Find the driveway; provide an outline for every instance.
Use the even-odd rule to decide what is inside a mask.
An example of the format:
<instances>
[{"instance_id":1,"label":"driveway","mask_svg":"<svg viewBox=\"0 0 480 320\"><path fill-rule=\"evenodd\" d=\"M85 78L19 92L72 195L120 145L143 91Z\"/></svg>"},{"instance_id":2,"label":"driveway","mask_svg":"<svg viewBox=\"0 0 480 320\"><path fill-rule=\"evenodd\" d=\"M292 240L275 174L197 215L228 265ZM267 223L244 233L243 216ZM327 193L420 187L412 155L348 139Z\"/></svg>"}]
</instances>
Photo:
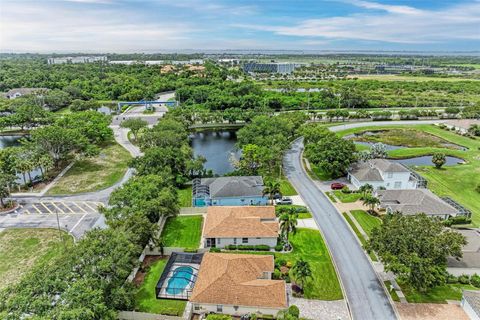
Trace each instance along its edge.
<instances>
[{"instance_id":1,"label":"driveway","mask_svg":"<svg viewBox=\"0 0 480 320\"><path fill-rule=\"evenodd\" d=\"M338 270L353 319L377 319L381 320L396 319L394 310L373 268L360 245L339 213L317 186L308 176L301 164L301 155L303 148L303 143L300 139L293 143L291 148L284 157L284 165L286 176L305 201L324 236Z\"/></svg>"}]
</instances>

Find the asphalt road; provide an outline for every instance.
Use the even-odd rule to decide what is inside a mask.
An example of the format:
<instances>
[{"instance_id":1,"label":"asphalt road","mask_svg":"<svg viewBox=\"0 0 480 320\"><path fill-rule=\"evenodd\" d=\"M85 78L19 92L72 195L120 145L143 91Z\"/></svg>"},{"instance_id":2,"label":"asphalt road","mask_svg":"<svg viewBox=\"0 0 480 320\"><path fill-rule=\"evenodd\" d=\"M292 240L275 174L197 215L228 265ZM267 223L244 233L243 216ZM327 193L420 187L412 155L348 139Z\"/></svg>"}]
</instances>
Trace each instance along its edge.
<instances>
[{"instance_id":1,"label":"asphalt road","mask_svg":"<svg viewBox=\"0 0 480 320\"><path fill-rule=\"evenodd\" d=\"M286 176L301 196L311 211L313 216L322 232L336 264L345 290L346 296L353 319L370 320L378 319L380 320L397 319L394 310L372 266L368 260L363 250L341 215L317 186L308 176L301 164L301 155L304 143L298 139L284 157L284 166Z\"/></svg>"}]
</instances>

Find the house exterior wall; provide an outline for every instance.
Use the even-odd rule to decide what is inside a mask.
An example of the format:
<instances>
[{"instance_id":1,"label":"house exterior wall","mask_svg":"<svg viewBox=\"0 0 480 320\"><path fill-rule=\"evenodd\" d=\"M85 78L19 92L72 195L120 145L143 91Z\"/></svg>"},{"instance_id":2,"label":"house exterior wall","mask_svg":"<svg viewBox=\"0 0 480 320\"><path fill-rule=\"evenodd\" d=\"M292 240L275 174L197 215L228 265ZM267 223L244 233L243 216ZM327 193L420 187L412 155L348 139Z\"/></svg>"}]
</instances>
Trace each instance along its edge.
<instances>
[{"instance_id":1,"label":"house exterior wall","mask_svg":"<svg viewBox=\"0 0 480 320\"><path fill-rule=\"evenodd\" d=\"M207 206L237 206L260 205L267 205L268 201L267 197L257 196L237 197L215 198L210 199L198 198L193 198L193 205L198 207Z\"/></svg>"},{"instance_id":2,"label":"house exterior wall","mask_svg":"<svg viewBox=\"0 0 480 320\"><path fill-rule=\"evenodd\" d=\"M476 313L467 300L465 300L462 296L461 305L462 307L465 312L471 320L480 320L480 316Z\"/></svg>"},{"instance_id":3,"label":"house exterior wall","mask_svg":"<svg viewBox=\"0 0 480 320\"><path fill-rule=\"evenodd\" d=\"M277 238L259 238L249 237L248 239L248 243L243 243L242 238L216 238L216 244L215 244L217 248L224 248L225 246L232 245L267 245L271 247L272 248L276 246L277 242ZM206 241L204 238L204 243L206 247Z\"/></svg>"},{"instance_id":4,"label":"house exterior wall","mask_svg":"<svg viewBox=\"0 0 480 320\"><path fill-rule=\"evenodd\" d=\"M417 185L416 180L410 180L410 172L393 172L391 173L382 173L382 177L385 181L360 181L354 176L349 174L349 178L351 182L357 189L361 186L367 184L367 183L373 186L374 189L379 189L381 186L388 190L393 189L416 189Z\"/></svg>"},{"instance_id":5,"label":"house exterior wall","mask_svg":"<svg viewBox=\"0 0 480 320\"><path fill-rule=\"evenodd\" d=\"M206 313L215 313L226 314L234 316L240 316L251 313L257 314L270 315L275 317L279 311L284 310L281 308L271 308L261 307L243 306L239 306L227 305L222 305L222 311L217 311L217 305L208 304L202 303L193 303L193 313L199 314Z\"/></svg>"}]
</instances>

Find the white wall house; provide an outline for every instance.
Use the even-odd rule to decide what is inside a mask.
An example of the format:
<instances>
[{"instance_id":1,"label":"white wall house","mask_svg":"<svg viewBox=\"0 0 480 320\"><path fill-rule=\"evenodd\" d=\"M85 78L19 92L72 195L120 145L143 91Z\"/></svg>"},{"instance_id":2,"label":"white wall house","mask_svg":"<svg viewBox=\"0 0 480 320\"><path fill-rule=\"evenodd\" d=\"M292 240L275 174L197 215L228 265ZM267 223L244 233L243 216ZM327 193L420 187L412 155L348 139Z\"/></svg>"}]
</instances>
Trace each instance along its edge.
<instances>
[{"instance_id":1,"label":"white wall house","mask_svg":"<svg viewBox=\"0 0 480 320\"><path fill-rule=\"evenodd\" d=\"M208 207L202 235L203 240L202 242L204 247L211 247L224 248L229 245L267 245L270 247L276 247L279 229L279 225L275 213L275 208L272 206L211 206Z\"/></svg>"},{"instance_id":2,"label":"white wall house","mask_svg":"<svg viewBox=\"0 0 480 320\"><path fill-rule=\"evenodd\" d=\"M356 188L360 188L363 185L368 184L372 185L375 189L384 188L388 190L393 189L416 189L418 186L418 181L411 171L402 165L385 159L375 159L363 162L359 162L353 165L348 172L348 179Z\"/></svg>"}]
</instances>

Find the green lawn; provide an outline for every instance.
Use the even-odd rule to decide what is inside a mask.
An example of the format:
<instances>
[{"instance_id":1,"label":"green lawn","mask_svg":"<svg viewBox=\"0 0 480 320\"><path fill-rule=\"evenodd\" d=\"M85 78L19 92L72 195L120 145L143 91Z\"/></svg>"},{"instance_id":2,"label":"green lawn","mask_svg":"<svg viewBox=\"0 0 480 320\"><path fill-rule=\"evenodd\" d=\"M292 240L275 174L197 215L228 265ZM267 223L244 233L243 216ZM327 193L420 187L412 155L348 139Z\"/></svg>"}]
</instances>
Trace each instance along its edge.
<instances>
[{"instance_id":1,"label":"green lawn","mask_svg":"<svg viewBox=\"0 0 480 320\"><path fill-rule=\"evenodd\" d=\"M455 284L447 284L440 286L434 288L429 290L425 293L420 293L409 286L403 283L397 281L399 284L408 302L413 303L447 303L446 299L447 300L455 300L459 301L462 297L462 289L471 290L479 290L473 286L469 285Z\"/></svg>"},{"instance_id":2,"label":"green lawn","mask_svg":"<svg viewBox=\"0 0 480 320\"><path fill-rule=\"evenodd\" d=\"M61 254L63 247L60 241L59 231L55 229L7 229L0 233L0 290L9 285L14 284L18 281L34 266L39 263L46 262L56 256ZM62 240L68 246L73 243L73 239L62 231Z\"/></svg>"},{"instance_id":3,"label":"green lawn","mask_svg":"<svg viewBox=\"0 0 480 320\"><path fill-rule=\"evenodd\" d=\"M77 161L56 184L48 191L47 195L59 195L80 193L97 191L111 186L121 180L125 173L128 167L128 163L131 158L130 153L114 141L109 144L102 147L98 156Z\"/></svg>"},{"instance_id":4,"label":"green lawn","mask_svg":"<svg viewBox=\"0 0 480 320\"><path fill-rule=\"evenodd\" d=\"M314 176L312 177L322 181L326 181L331 180L333 179L331 175L325 172L319 167L311 163L310 162L311 169L310 173Z\"/></svg>"},{"instance_id":5,"label":"green lawn","mask_svg":"<svg viewBox=\"0 0 480 320\"><path fill-rule=\"evenodd\" d=\"M203 218L201 215L195 215L193 216L180 216L169 218L168 219L165 225L162 233L162 237L164 241L166 247L195 248L199 247L202 230L202 226Z\"/></svg>"},{"instance_id":6,"label":"green lawn","mask_svg":"<svg viewBox=\"0 0 480 320\"><path fill-rule=\"evenodd\" d=\"M338 199L343 203L351 203L356 201L360 199L362 195L360 194L362 193L344 193L340 190L339 190L332 191Z\"/></svg>"},{"instance_id":7,"label":"green lawn","mask_svg":"<svg viewBox=\"0 0 480 320\"><path fill-rule=\"evenodd\" d=\"M184 187L178 190L179 201L180 203L180 207L192 207L192 186L184 186Z\"/></svg>"},{"instance_id":8,"label":"green lawn","mask_svg":"<svg viewBox=\"0 0 480 320\"><path fill-rule=\"evenodd\" d=\"M381 225L382 221L381 219L370 214L362 210L352 210L350 212L358 223L359 223L363 230L370 236L372 230L376 227Z\"/></svg>"},{"instance_id":9,"label":"green lawn","mask_svg":"<svg viewBox=\"0 0 480 320\"><path fill-rule=\"evenodd\" d=\"M384 283L387 289L388 290L393 301L398 302L400 302L400 298L399 297L394 289L390 290L391 286L391 282L389 281L384 281Z\"/></svg>"},{"instance_id":10,"label":"green lawn","mask_svg":"<svg viewBox=\"0 0 480 320\"><path fill-rule=\"evenodd\" d=\"M296 260L302 258L310 263L313 278L306 282L304 289L305 298L327 300L337 300L343 298L339 281L332 261L330 255L323 238L319 232L315 230L299 228L296 234L290 236L290 240L294 248L293 252L288 254L276 253L276 257L292 262L293 265Z\"/></svg>"},{"instance_id":11,"label":"green lawn","mask_svg":"<svg viewBox=\"0 0 480 320\"><path fill-rule=\"evenodd\" d=\"M275 208L278 216L278 211L282 208L291 208L296 209L299 211L307 211L305 212L299 212L298 215L298 219L305 219L312 218L312 216L307 207L299 205L276 205Z\"/></svg>"},{"instance_id":12,"label":"green lawn","mask_svg":"<svg viewBox=\"0 0 480 320\"><path fill-rule=\"evenodd\" d=\"M280 179L280 191L283 196L289 196L296 195L298 194L294 187L291 185L287 178L283 177L285 178Z\"/></svg>"},{"instance_id":13,"label":"green lawn","mask_svg":"<svg viewBox=\"0 0 480 320\"><path fill-rule=\"evenodd\" d=\"M357 237L360 241L364 248L367 242L365 238L363 236L360 231L347 213L343 212L342 214L347 222L350 226L354 232ZM371 252L369 253L368 253L372 261L378 261L377 257L376 257L375 253Z\"/></svg>"},{"instance_id":14,"label":"green lawn","mask_svg":"<svg viewBox=\"0 0 480 320\"><path fill-rule=\"evenodd\" d=\"M182 316L187 302L183 300L160 299L156 299L155 290L157 283L166 264L167 259L157 261L150 266L148 272L145 277L144 281L137 291L135 298L135 311L169 315L176 316Z\"/></svg>"},{"instance_id":15,"label":"green lawn","mask_svg":"<svg viewBox=\"0 0 480 320\"><path fill-rule=\"evenodd\" d=\"M455 156L466 160L467 164L445 167L440 170L436 169L432 166L415 167L414 169L428 180L428 188L439 196L449 196L472 211L472 224L477 227L480 226L480 194L474 190L480 182L479 178L480 174L480 139L472 139L461 136L453 132L441 129L437 126L422 124L420 125L409 125L410 129L420 130L439 137L452 143L467 147L466 151L445 148L423 147L393 150L389 152L389 156L395 158L404 158L425 155L430 155L436 152L442 152L448 155ZM388 125L390 126L366 127L350 129L337 133L341 136L371 130L375 130L395 128L405 128L405 125Z\"/></svg>"},{"instance_id":16,"label":"green lawn","mask_svg":"<svg viewBox=\"0 0 480 320\"><path fill-rule=\"evenodd\" d=\"M330 200L334 203L338 202L337 201L333 196L334 195L330 192L325 192L325 193Z\"/></svg>"}]
</instances>

